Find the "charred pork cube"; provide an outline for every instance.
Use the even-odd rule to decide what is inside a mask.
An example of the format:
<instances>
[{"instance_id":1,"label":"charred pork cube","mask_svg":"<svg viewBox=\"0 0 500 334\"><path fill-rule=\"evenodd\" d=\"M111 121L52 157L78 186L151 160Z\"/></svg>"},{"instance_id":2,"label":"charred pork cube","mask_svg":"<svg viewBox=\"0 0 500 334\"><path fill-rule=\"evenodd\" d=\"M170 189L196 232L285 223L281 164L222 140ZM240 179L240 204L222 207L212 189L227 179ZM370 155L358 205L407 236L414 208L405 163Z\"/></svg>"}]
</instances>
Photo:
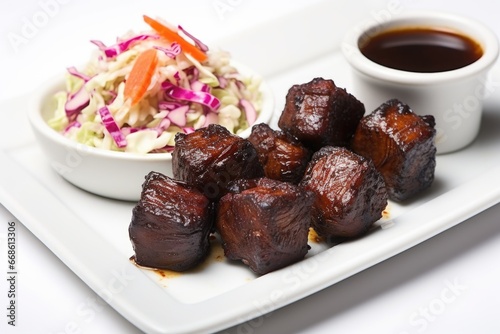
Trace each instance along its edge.
<instances>
[{"instance_id":1,"label":"charred pork cube","mask_svg":"<svg viewBox=\"0 0 500 334\"><path fill-rule=\"evenodd\" d=\"M388 189L390 199L397 201L403 201L432 185L436 163L436 149L434 141L435 135L435 121L433 116L420 116L412 112L409 106L396 99L392 99L383 104L373 112L362 119L353 138L352 149L359 154L371 159L384 178Z\"/></svg>"},{"instance_id":2,"label":"charred pork cube","mask_svg":"<svg viewBox=\"0 0 500 334\"><path fill-rule=\"evenodd\" d=\"M281 131L271 129L269 125L262 123L253 126L251 134L248 139L253 144L257 151L259 160L263 167L265 176L272 179L298 184L302 178L303 174L311 156L311 152L297 140L289 135Z\"/></svg>"},{"instance_id":3,"label":"charred pork cube","mask_svg":"<svg viewBox=\"0 0 500 334\"><path fill-rule=\"evenodd\" d=\"M232 134L224 127L216 124L212 124L207 127L199 129L189 134L178 133L175 138L175 146L172 156L172 165L174 178L184 181L194 186L212 200L217 200L224 195L230 182L237 179L263 177L263 170L254 147L248 140Z\"/></svg>"},{"instance_id":4,"label":"charred pork cube","mask_svg":"<svg viewBox=\"0 0 500 334\"><path fill-rule=\"evenodd\" d=\"M363 235L371 226L375 222L382 217L382 212L386 208L388 196L384 181L381 175L370 160L354 153L346 148L328 146L321 149L314 154L303 179L300 184L302 188L315 193L315 200L312 210L312 226L318 235L328 240L340 238L353 238Z\"/></svg>"},{"instance_id":5,"label":"charred pork cube","mask_svg":"<svg viewBox=\"0 0 500 334\"><path fill-rule=\"evenodd\" d=\"M178 271L184 271L192 268L204 260L209 251L209 235L213 227L214 213L212 202L196 189L180 181L174 180L162 174L155 172L150 172L146 177L141 194L141 198L133 210L131 222L129 226L129 234L135 254L134 258L136 263L140 266Z\"/></svg>"},{"instance_id":6,"label":"charred pork cube","mask_svg":"<svg viewBox=\"0 0 500 334\"><path fill-rule=\"evenodd\" d=\"M362 103L344 89L337 87L333 81L315 77L311 82L292 86L287 93L285 106L279 120L278 125L283 131L291 135L313 150L317 150L323 146L349 146L353 135L360 120L366 111Z\"/></svg>"},{"instance_id":7,"label":"charred pork cube","mask_svg":"<svg viewBox=\"0 0 500 334\"><path fill-rule=\"evenodd\" d=\"M236 188L239 192L226 194L219 202L216 218L216 230L219 232L226 257L232 260L241 260L255 272L260 275L276 270L303 259L308 251L308 235L310 224L310 210L313 199L312 193L304 191L297 186L293 184L265 178L240 182Z\"/></svg>"}]
</instances>

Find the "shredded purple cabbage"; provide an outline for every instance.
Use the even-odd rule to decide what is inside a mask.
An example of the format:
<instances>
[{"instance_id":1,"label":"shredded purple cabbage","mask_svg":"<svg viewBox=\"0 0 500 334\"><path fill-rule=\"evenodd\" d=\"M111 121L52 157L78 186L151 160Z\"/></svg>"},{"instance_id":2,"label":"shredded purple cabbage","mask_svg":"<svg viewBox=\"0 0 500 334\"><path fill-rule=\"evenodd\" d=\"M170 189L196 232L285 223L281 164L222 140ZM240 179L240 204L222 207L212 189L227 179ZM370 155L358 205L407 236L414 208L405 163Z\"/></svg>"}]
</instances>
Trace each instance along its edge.
<instances>
[{"instance_id":1,"label":"shredded purple cabbage","mask_svg":"<svg viewBox=\"0 0 500 334\"><path fill-rule=\"evenodd\" d=\"M162 46L154 46L154 48L163 52L169 57L172 59L174 59L180 54L181 50L181 48L179 44L175 42L171 44L170 48L160 47Z\"/></svg>"},{"instance_id":2,"label":"shredded purple cabbage","mask_svg":"<svg viewBox=\"0 0 500 334\"><path fill-rule=\"evenodd\" d=\"M68 73L83 80L84 82L88 82L91 78L91 77L77 70L76 67L72 66L67 68Z\"/></svg>"},{"instance_id":3,"label":"shredded purple cabbage","mask_svg":"<svg viewBox=\"0 0 500 334\"><path fill-rule=\"evenodd\" d=\"M192 81L190 85L192 90L195 91L199 91L208 93L209 91L210 93L210 86L200 81Z\"/></svg>"},{"instance_id":4,"label":"shredded purple cabbage","mask_svg":"<svg viewBox=\"0 0 500 334\"><path fill-rule=\"evenodd\" d=\"M110 112L106 105L98 110L103 124L112 137L118 147L121 148L125 147L127 144L126 139Z\"/></svg>"},{"instance_id":5,"label":"shredded purple cabbage","mask_svg":"<svg viewBox=\"0 0 500 334\"><path fill-rule=\"evenodd\" d=\"M77 121L73 121L69 123L64 130L63 133L67 133L70 129L76 127L76 128L80 128L81 127L81 123Z\"/></svg>"},{"instance_id":6,"label":"shredded purple cabbage","mask_svg":"<svg viewBox=\"0 0 500 334\"><path fill-rule=\"evenodd\" d=\"M75 120L77 116L83 109L89 105L90 101L90 95L85 88L84 84L78 91L71 95L69 95L67 100L65 104L65 110L67 117L70 122Z\"/></svg>"},{"instance_id":7,"label":"shredded purple cabbage","mask_svg":"<svg viewBox=\"0 0 500 334\"><path fill-rule=\"evenodd\" d=\"M224 89L226 88L228 84L228 80L225 77L221 76L217 76L217 78L219 82L219 86L220 88Z\"/></svg>"},{"instance_id":8,"label":"shredded purple cabbage","mask_svg":"<svg viewBox=\"0 0 500 334\"><path fill-rule=\"evenodd\" d=\"M107 58L111 58L115 57L128 49L133 42L145 40L150 38L157 39L159 38L159 36L153 35L141 34L125 40L119 42L111 46L107 46L102 42L98 40L91 40L91 44L92 43L99 47L100 50L103 51Z\"/></svg>"},{"instance_id":9,"label":"shredded purple cabbage","mask_svg":"<svg viewBox=\"0 0 500 334\"><path fill-rule=\"evenodd\" d=\"M195 37L184 29L182 26L178 25L178 29L193 41L195 44L201 51L206 52L209 50L208 46L202 42L201 41L201 40Z\"/></svg>"},{"instance_id":10,"label":"shredded purple cabbage","mask_svg":"<svg viewBox=\"0 0 500 334\"><path fill-rule=\"evenodd\" d=\"M158 133L160 134L164 131L169 128L171 124L171 120L167 117L163 118L158 127L161 132Z\"/></svg>"},{"instance_id":11,"label":"shredded purple cabbage","mask_svg":"<svg viewBox=\"0 0 500 334\"><path fill-rule=\"evenodd\" d=\"M196 130L192 127L183 127L182 129L185 134L189 134L194 132Z\"/></svg>"},{"instance_id":12,"label":"shredded purple cabbage","mask_svg":"<svg viewBox=\"0 0 500 334\"><path fill-rule=\"evenodd\" d=\"M178 100L182 100L200 104L204 105L208 107L212 110L217 110L220 105L220 100L216 97L208 92L196 91L191 90L176 86L166 80L162 85L162 87L165 91L165 94L169 97Z\"/></svg>"},{"instance_id":13,"label":"shredded purple cabbage","mask_svg":"<svg viewBox=\"0 0 500 334\"><path fill-rule=\"evenodd\" d=\"M253 125L255 122L257 118L257 114L256 110L252 104L248 100L242 99L238 102L244 110L249 126Z\"/></svg>"},{"instance_id":14,"label":"shredded purple cabbage","mask_svg":"<svg viewBox=\"0 0 500 334\"><path fill-rule=\"evenodd\" d=\"M181 103L172 101L162 101L158 102L158 108L160 111L163 110L172 110L181 107L182 105Z\"/></svg>"}]
</instances>

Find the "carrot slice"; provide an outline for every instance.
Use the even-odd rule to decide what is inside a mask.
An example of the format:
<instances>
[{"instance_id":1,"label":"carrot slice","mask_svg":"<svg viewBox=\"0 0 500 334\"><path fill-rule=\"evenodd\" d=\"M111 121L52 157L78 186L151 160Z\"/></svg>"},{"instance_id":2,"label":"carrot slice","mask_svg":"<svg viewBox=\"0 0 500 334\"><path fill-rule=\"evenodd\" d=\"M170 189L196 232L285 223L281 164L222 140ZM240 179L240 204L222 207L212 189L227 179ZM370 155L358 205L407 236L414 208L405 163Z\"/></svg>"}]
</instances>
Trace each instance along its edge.
<instances>
[{"instance_id":1,"label":"carrot slice","mask_svg":"<svg viewBox=\"0 0 500 334\"><path fill-rule=\"evenodd\" d=\"M143 97L150 83L158 62L157 53L157 49L147 49L137 57L130 73L125 83L124 94L125 100L131 98L131 104L134 105Z\"/></svg>"},{"instance_id":2,"label":"carrot slice","mask_svg":"<svg viewBox=\"0 0 500 334\"><path fill-rule=\"evenodd\" d=\"M179 44L184 51L188 53L200 62L206 61L207 57L206 53L202 51L194 45L185 40L185 39L176 32L171 29L160 22L143 14L143 18L146 23L161 36L171 42L175 42Z\"/></svg>"}]
</instances>

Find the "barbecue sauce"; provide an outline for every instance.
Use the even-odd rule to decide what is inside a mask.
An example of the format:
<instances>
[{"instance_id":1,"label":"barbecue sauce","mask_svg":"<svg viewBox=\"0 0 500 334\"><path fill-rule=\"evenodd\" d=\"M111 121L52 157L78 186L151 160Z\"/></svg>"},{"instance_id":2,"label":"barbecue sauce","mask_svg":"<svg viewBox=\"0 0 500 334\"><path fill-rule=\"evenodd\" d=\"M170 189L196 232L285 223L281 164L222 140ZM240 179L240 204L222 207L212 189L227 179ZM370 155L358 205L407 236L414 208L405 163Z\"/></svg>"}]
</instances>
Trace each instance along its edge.
<instances>
[{"instance_id":1,"label":"barbecue sauce","mask_svg":"<svg viewBox=\"0 0 500 334\"><path fill-rule=\"evenodd\" d=\"M361 52L369 59L381 65L391 68L405 71L426 73L450 71L464 67L478 60L482 56L483 51L480 45L472 39L464 35L447 30L436 29L421 27L405 28L386 31L375 35L367 39L359 45Z\"/></svg>"}]
</instances>

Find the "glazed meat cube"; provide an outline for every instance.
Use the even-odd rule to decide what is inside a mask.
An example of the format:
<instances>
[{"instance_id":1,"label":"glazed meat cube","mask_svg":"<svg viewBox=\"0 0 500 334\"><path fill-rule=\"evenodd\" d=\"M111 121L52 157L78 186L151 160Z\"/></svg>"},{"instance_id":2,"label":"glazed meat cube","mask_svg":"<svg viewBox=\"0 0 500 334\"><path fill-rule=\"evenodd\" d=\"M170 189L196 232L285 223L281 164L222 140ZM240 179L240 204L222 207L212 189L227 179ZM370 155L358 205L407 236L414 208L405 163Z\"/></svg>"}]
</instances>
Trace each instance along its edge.
<instances>
[{"instance_id":1,"label":"glazed meat cube","mask_svg":"<svg viewBox=\"0 0 500 334\"><path fill-rule=\"evenodd\" d=\"M337 87L332 80L326 80L322 78L315 78L311 82L292 86L287 93L285 106L279 120L278 125L283 131L291 135L313 150L317 150L323 146L348 146L359 122L365 112L364 105L344 89Z\"/></svg>"},{"instance_id":2,"label":"glazed meat cube","mask_svg":"<svg viewBox=\"0 0 500 334\"><path fill-rule=\"evenodd\" d=\"M354 153L346 148L328 146L321 149L315 153L300 184L302 188L315 193L315 200L312 210L312 226L318 235L328 240L340 238L351 238L363 235L371 226L375 222L382 217L382 213L387 205L388 194L382 177L370 160Z\"/></svg>"},{"instance_id":3,"label":"glazed meat cube","mask_svg":"<svg viewBox=\"0 0 500 334\"><path fill-rule=\"evenodd\" d=\"M253 144L257 151L259 160L263 167L265 176L272 179L299 184L312 153L296 139L278 130L271 129L269 125L262 123L253 126L251 134L248 139Z\"/></svg>"},{"instance_id":4,"label":"glazed meat cube","mask_svg":"<svg viewBox=\"0 0 500 334\"><path fill-rule=\"evenodd\" d=\"M436 163L436 150L434 142L435 134L435 121L433 116L420 116L413 113L409 106L394 98L383 104L372 113L362 119L353 139L352 149L359 154L371 159L384 178L387 186L390 198L396 201L403 201L431 186L433 181Z\"/></svg>"},{"instance_id":5,"label":"glazed meat cube","mask_svg":"<svg viewBox=\"0 0 500 334\"><path fill-rule=\"evenodd\" d=\"M172 165L174 178L184 181L194 186L212 200L216 200L224 195L230 182L237 179L253 178L263 176L263 170L254 147L248 140L232 134L224 127L216 124L212 124L207 127L201 128L190 134L178 133L175 138L175 146L172 156Z\"/></svg>"},{"instance_id":6,"label":"glazed meat cube","mask_svg":"<svg viewBox=\"0 0 500 334\"><path fill-rule=\"evenodd\" d=\"M133 210L131 222L129 226L129 234L135 254L134 258L136 263L140 266L178 271L184 271L192 268L204 260L209 251L209 236L213 227L214 215L212 202L196 189L182 182L175 180L156 172L150 172L146 177L141 194L141 198Z\"/></svg>"},{"instance_id":7,"label":"glazed meat cube","mask_svg":"<svg viewBox=\"0 0 500 334\"><path fill-rule=\"evenodd\" d=\"M232 189L239 192L226 194L219 202L216 218L216 229L220 234L226 257L232 260L241 260L255 272L260 275L276 270L303 259L308 251L308 235L310 224L310 210L313 199L312 193L306 192L293 184L265 178L240 182Z\"/></svg>"}]
</instances>

